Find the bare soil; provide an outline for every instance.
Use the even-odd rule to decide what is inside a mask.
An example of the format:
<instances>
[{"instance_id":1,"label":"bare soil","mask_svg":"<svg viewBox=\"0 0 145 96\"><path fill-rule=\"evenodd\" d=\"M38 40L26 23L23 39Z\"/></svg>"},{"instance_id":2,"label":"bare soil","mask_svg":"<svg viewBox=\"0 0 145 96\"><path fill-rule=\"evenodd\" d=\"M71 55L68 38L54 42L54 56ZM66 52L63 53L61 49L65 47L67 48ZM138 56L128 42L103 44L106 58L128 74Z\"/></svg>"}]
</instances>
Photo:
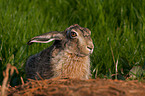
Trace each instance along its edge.
<instances>
[{"instance_id":1,"label":"bare soil","mask_svg":"<svg viewBox=\"0 0 145 96\"><path fill-rule=\"evenodd\" d=\"M139 82L137 80L129 81L116 80L102 79L96 79L82 80L66 78L61 78L63 79L57 78L53 78L55 79L41 80L31 80L23 85L18 86L9 88L7 90L7 94L10 96L145 96L145 83Z\"/></svg>"}]
</instances>

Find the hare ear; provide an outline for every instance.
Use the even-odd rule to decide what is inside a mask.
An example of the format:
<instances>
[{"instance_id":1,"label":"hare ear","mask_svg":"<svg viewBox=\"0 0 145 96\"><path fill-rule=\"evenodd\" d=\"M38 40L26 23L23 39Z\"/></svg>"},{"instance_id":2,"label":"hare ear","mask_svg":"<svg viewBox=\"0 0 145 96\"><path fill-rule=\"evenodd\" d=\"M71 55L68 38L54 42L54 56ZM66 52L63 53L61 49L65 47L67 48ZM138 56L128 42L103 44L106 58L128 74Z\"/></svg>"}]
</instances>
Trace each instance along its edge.
<instances>
[{"instance_id":1,"label":"hare ear","mask_svg":"<svg viewBox=\"0 0 145 96\"><path fill-rule=\"evenodd\" d=\"M41 43L48 43L54 40L62 40L64 37L65 36L61 33L63 32L53 31L51 32L50 32L43 34L39 36L34 37L26 44L30 45L34 42Z\"/></svg>"}]
</instances>

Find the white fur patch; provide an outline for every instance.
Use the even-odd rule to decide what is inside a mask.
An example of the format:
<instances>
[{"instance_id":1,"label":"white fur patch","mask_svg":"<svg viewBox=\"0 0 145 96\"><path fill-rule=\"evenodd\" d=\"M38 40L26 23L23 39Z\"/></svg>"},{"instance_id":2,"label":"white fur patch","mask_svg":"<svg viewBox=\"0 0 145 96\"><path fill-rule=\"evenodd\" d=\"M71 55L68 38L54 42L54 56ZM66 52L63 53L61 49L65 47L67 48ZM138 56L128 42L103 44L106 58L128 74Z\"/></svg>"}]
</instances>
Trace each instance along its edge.
<instances>
[{"instance_id":1,"label":"white fur patch","mask_svg":"<svg viewBox=\"0 0 145 96\"><path fill-rule=\"evenodd\" d=\"M47 41L41 41L33 40L30 42L42 43L48 43L56 39L51 39Z\"/></svg>"}]
</instances>

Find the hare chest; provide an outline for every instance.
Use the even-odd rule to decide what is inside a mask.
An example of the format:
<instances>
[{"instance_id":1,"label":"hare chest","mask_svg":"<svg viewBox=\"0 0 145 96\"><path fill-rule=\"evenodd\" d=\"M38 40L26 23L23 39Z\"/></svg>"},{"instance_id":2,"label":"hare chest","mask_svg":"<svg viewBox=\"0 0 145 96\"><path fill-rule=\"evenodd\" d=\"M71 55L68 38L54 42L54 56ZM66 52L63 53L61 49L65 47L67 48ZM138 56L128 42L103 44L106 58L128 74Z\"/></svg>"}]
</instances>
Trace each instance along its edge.
<instances>
[{"instance_id":1,"label":"hare chest","mask_svg":"<svg viewBox=\"0 0 145 96\"><path fill-rule=\"evenodd\" d=\"M61 52L55 57L51 59L53 60L51 60L54 65L52 69L53 69L54 75L54 77L60 76L65 77L75 78L82 79L88 79L90 75L90 60L89 56L81 57L76 56L76 55L65 52Z\"/></svg>"}]
</instances>

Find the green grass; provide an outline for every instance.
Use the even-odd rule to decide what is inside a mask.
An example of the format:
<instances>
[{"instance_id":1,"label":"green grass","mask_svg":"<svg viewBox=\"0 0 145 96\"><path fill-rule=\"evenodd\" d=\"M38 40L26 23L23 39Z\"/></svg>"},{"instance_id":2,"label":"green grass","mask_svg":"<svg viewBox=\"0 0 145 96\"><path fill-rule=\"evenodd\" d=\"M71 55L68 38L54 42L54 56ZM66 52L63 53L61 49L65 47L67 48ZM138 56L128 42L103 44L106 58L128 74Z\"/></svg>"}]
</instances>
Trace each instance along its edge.
<instances>
[{"instance_id":1,"label":"green grass","mask_svg":"<svg viewBox=\"0 0 145 96\"><path fill-rule=\"evenodd\" d=\"M132 67L137 65L144 66L145 60L144 61L145 55L145 0L0 0L0 58L3 58L0 62L0 83L3 79L2 72L5 68L7 63L10 63L18 68L21 76L25 77L24 68L26 60L29 56L38 52L48 47L51 44L35 44L29 47L26 43L33 37L49 31L62 31L66 28L73 24L79 24L80 26L89 28L92 32L92 37L95 46L93 54L91 56L91 68L93 76L91 77L95 78L95 73L98 77L107 78L111 78L111 74L115 74L115 66L112 55L111 51L111 47L112 49L115 61L115 63L118 59L118 74L125 76L130 73L128 72Z\"/></svg>"}]
</instances>

